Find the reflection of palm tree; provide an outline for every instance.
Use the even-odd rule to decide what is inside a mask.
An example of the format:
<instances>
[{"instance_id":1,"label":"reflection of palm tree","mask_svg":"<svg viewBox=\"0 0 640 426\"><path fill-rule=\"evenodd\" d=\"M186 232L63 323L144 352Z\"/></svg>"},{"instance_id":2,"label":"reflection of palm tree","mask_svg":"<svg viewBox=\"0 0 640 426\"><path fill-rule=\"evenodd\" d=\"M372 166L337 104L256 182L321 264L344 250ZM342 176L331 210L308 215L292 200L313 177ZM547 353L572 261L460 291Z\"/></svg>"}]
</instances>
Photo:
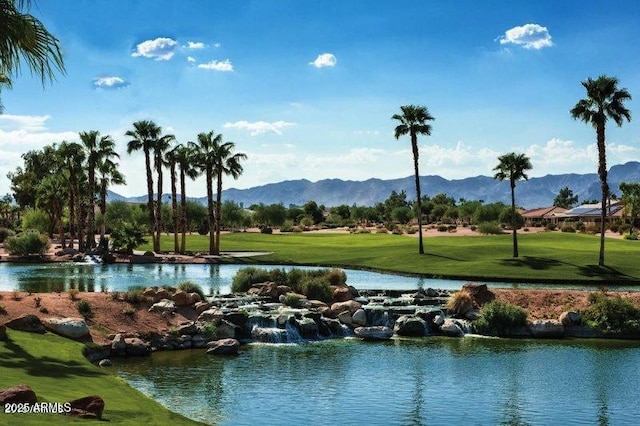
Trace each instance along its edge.
<instances>
[{"instance_id":1,"label":"reflection of palm tree","mask_svg":"<svg viewBox=\"0 0 640 426\"><path fill-rule=\"evenodd\" d=\"M631 96L626 88L618 89L618 80L613 77L602 75L595 80L589 78L581 83L587 91L587 97L578 101L570 113L574 119L579 119L591 125L596 129L598 154L599 158L598 165L598 172L601 183L601 224L600 247L598 264L603 267L604 261L605 223L607 215L607 199L610 194L607 179L605 135L605 126L608 119L612 119L618 126L622 125L625 119L630 122L631 118L630 112L624 105L624 101L631 100Z\"/></svg>"},{"instance_id":2,"label":"reflection of palm tree","mask_svg":"<svg viewBox=\"0 0 640 426\"><path fill-rule=\"evenodd\" d=\"M402 114L394 114L391 118L401 123L395 128L395 138L409 134L411 139L411 144L413 155L416 195L416 201L419 237L419 254L424 254L422 230L422 214L420 184L418 164L419 164L419 153L417 135L431 135L432 126L426 122L434 120L434 116L431 116L427 108L423 106L408 105L401 107Z\"/></svg>"},{"instance_id":3,"label":"reflection of palm tree","mask_svg":"<svg viewBox=\"0 0 640 426\"><path fill-rule=\"evenodd\" d=\"M497 172L494 177L500 181L509 179L511 191L511 221L513 240L513 257L518 258L517 228L516 217L515 192L516 182L521 179L528 180L528 176L525 172L532 168L529 158L522 154L510 153L498 157L499 163L493 170Z\"/></svg>"}]
</instances>

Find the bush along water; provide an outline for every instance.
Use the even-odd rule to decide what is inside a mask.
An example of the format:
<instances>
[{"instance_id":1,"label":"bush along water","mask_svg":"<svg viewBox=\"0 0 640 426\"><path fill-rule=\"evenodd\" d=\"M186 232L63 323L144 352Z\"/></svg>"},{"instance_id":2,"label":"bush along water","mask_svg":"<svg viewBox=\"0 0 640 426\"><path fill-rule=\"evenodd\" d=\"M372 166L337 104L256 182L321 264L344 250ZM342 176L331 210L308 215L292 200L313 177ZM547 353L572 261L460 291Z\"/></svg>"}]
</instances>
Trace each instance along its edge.
<instances>
[{"instance_id":1,"label":"bush along water","mask_svg":"<svg viewBox=\"0 0 640 426\"><path fill-rule=\"evenodd\" d=\"M595 329L604 333L636 333L640 332L640 310L632 304L630 300L617 296L610 297L602 291L590 294L589 299L590 305L582 314L582 318L585 324L591 328Z\"/></svg>"},{"instance_id":2,"label":"bush along water","mask_svg":"<svg viewBox=\"0 0 640 426\"><path fill-rule=\"evenodd\" d=\"M474 329L479 333L494 336L507 336L517 329L526 325L527 316L527 312L519 306L494 300L484 305L482 309L480 317L473 323Z\"/></svg>"}]
</instances>

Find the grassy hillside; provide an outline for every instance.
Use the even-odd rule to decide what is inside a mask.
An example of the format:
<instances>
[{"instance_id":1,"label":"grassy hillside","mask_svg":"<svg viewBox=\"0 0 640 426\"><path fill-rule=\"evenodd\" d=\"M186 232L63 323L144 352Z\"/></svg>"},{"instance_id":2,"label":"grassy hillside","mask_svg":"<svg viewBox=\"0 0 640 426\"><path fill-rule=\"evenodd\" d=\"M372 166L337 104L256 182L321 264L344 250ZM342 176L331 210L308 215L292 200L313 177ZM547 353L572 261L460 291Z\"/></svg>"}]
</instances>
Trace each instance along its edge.
<instances>
[{"instance_id":1,"label":"grassy hillside","mask_svg":"<svg viewBox=\"0 0 640 426\"><path fill-rule=\"evenodd\" d=\"M198 424L168 410L161 405L132 388L123 380L90 363L82 354L83 344L49 333L42 335L8 330L9 341L0 341L0 388L10 387L20 384L26 384L34 390L40 402L64 402L93 394L101 396L105 402L103 419L113 425L167 424L178 425L193 425ZM78 420L56 414L5 414L0 408L0 425L87 424L88 420Z\"/></svg>"},{"instance_id":2,"label":"grassy hillside","mask_svg":"<svg viewBox=\"0 0 640 426\"><path fill-rule=\"evenodd\" d=\"M597 267L599 241L598 236L553 232L534 234L519 233L520 258L512 259L512 240L510 235L457 237L440 237L428 238L424 241L426 256L417 255L417 239L392 234L330 234L308 233L281 234L235 233L222 235L221 247L223 251L268 251L274 254L252 258L259 262L344 266L432 276L540 282L547 281L573 281L640 282L640 263L633 259L640 259L640 242L623 240L607 239L605 256L607 267ZM208 248L208 236L193 235L188 238L187 250L207 252ZM162 249L168 251L174 246L172 236L165 236L162 240ZM142 250L151 249L150 245L145 245Z\"/></svg>"}]
</instances>

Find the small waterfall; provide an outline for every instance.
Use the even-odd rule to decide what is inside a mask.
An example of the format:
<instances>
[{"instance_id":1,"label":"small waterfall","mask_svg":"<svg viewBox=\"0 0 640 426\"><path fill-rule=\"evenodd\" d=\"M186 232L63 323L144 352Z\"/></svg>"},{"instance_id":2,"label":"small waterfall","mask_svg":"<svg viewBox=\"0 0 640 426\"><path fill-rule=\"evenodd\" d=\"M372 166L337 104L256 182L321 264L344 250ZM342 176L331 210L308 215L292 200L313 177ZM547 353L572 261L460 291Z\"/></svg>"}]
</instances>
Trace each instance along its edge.
<instances>
[{"instance_id":1,"label":"small waterfall","mask_svg":"<svg viewBox=\"0 0 640 426\"><path fill-rule=\"evenodd\" d=\"M102 259L98 255L92 254L88 254L84 256L83 261L82 263L89 264L100 264L102 263Z\"/></svg>"},{"instance_id":2,"label":"small waterfall","mask_svg":"<svg viewBox=\"0 0 640 426\"><path fill-rule=\"evenodd\" d=\"M248 332L252 339L259 342L268 343L297 343L303 341L299 331L295 325L289 319L292 317L282 314L277 316L267 315L253 315L248 318L246 326Z\"/></svg>"}]
</instances>

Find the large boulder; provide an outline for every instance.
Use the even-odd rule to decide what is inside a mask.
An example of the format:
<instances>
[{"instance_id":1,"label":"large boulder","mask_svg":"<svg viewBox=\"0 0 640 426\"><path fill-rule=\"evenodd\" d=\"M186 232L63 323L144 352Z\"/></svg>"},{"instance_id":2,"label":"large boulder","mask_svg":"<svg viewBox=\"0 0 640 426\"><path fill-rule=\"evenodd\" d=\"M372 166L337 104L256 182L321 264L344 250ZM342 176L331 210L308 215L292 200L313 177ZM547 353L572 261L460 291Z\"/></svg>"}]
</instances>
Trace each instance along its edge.
<instances>
[{"instance_id":1,"label":"large boulder","mask_svg":"<svg viewBox=\"0 0 640 426\"><path fill-rule=\"evenodd\" d=\"M201 296L198 293L194 292L190 292L192 293L188 293L189 302L188 305L194 305L194 304L202 301L202 300Z\"/></svg>"},{"instance_id":2,"label":"large boulder","mask_svg":"<svg viewBox=\"0 0 640 426\"><path fill-rule=\"evenodd\" d=\"M218 355L237 355L240 344L238 340L231 338L222 339L207 343L207 347L209 348L206 352L207 354Z\"/></svg>"},{"instance_id":3,"label":"large boulder","mask_svg":"<svg viewBox=\"0 0 640 426\"><path fill-rule=\"evenodd\" d=\"M333 299L337 302L344 302L353 299L350 289L346 286L338 286L334 288L333 293Z\"/></svg>"},{"instance_id":4,"label":"large boulder","mask_svg":"<svg viewBox=\"0 0 640 426\"><path fill-rule=\"evenodd\" d=\"M564 332L565 332L563 324L557 320L536 320L529 323L529 328L533 337L542 338L559 338L564 337Z\"/></svg>"},{"instance_id":5,"label":"large boulder","mask_svg":"<svg viewBox=\"0 0 640 426\"><path fill-rule=\"evenodd\" d=\"M368 327L358 327L354 329L354 333L356 336L365 340L387 340L391 338L394 334L392 329L388 327L384 326L372 326Z\"/></svg>"},{"instance_id":6,"label":"large boulder","mask_svg":"<svg viewBox=\"0 0 640 426\"><path fill-rule=\"evenodd\" d=\"M211 308L214 305L212 304L213 303L200 301L201 302L197 302L194 304L194 308L197 314L199 315L203 312Z\"/></svg>"},{"instance_id":7,"label":"large boulder","mask_svg":"<svg viewBox=\"0 0 640 426\"><path fill-rule=\"evenodd\" d=\"M342 312L347 311L352 315L359 309L362 307L362 304L358 302L353 300L342 302L336 302L331 305L331 309L336 315Z\"/></svg>"},{"instance_id":8,"label":"large boulder","mask_svg":"<svg viewBox=\"0 0 640 426\"><path fill-rule=\"evenodd\" d=\"M155 312L163 314L169 314L175 312L177 308L175 303L171 300L167 299L164 299L154 304L149 308L148 312Z\"/></svg>"},{"instance_id":9,"label":"large boulder","mask_svg":"<svg viewBox=\"0 0 640 426\"><path fill-rule=\"evenodd\" d=\"M123 334L118 333L114 337L111 343L111 349L112 353L119 355L125 355L126 351L126 345L125 338Z\"/></svg>"},{"instance_id":10,"label":"large boulder","mask_svg":"<svg viewBox=\"0 0 640 426\"><path fill-rule=\"evenodd\" d=\"M125 338L126 350L126 354L129 356L144 356L150 354L150 345L146 342L139 338Z\"/></svg>"},{"instance_id":11,"label":"large boulder","mask_svg":"<svg viewBox=\"0 0 640 426\"><path fill-rule=\"evenodd\" d=\"M191 299L188 293L181 290L179 290L175 292L171 298L177 307L178 306L187 306L191 304Z\"/></svg>"},{"instance_id":12,"label":"large boulder","mask_svg":"<svg viewBox=\"0 0 640 426\"><path fill-rule=\"evenodd\" d=\"M212 322L215 324L217 324L223 319L225 315L220 309L216 308L211 308L204 311L198 316L197 321L200 322Z\"/></svg>"},{"instance_id":13,"label":"large boulder","mask_svg":"<svg viewBox=\"0 0 640 426\"><path fill-rule=\"evenodd\" d=\"M14 319L9 321L5 323L6 327L10 328L14 330L23 331L42 334L46 332L45 327L37 316L31 314L27 314Z\"/></svg>"},{"instance_id":14,"label":"large boulder","mask_svg":"<svg viewBox=\"0 0 640 426\"><path fill-rule=\"evenodd\" d=\"M189 323L182 324L178 326L176 331L178 335L193 335L197 333L198 329L195 323L193 322L187 322Z\"/></svg>"},{"instance_id":15,"label":"large boulder","mask_svg":"<svg viewBox=\"0 0 640 426\"><path fill-rule=\"evenodd\" d=\"M477 307L481 307L486 303L495 300L495 294L489 290L486 284L480 283L468 282L463 285L462 290L467 292L471 297L474 303Z\"/></svg>"},{"instance_id":16,"label":"large boulder","mask_svg":"<svg viewBox=\"0 0 640 426\"><path fill-rule=\"evenodd\" d=\"M426 321L416 316L403 315L395 321L394 330L396 334L403 336L421 337L428 334L428 327Z\"/></svg>"},{"instance_id":17,"label":"large boulder","mask_svg":"<svg viewBox=\"0 0 640 426\"><path fill-rule=\"evenodd\" d=\"M222 339L227 338L231 338L235 339L238 333L241 331L239 327L226 320L221 320L216 327L216 333L218 337Z\"/></svg>"},{"instance_id":18,"label":"large boulder","mask_svg":"<svg viewBox=\"0 0 640 426\"><path fill-rule=\"evenodd\" d=\"M301 336L306 339L313 339L318 337L318 333L319 329L317 323L313 319L309 318L300 318L302 319L296 320L296 324L299 330Z\"/></svg>"},{"instance_id":19,"label":"large boulder","mask_svg":"<svg viewBox=\"0 0 640 426\"><path fill-rule=\"evenodd\" d=\"M457 322L450 318L446 318L440 328L440 330L444 335L454 337L460 337L464 336L464 332Z\"/></svg>"},{"instance_id":20,"label":"large boulder","mask_svg":"<svg viewBox=\"0 0 640 426\"><path fill-rule=\"evenodd\" d=\"M0 390L0 405L12 403L23 403L34 404L38 401L34 391L27 385L22 384L16 386Z\"/></svg>"},{"instance_id":21,"label":"large boulder","mask_svg":"<svg viewBox=\"0 0 640 426\"><path fill-rule=\"evenodd\" d=\"M367 324L367 317L366 312L365 310L361 308L356 311L352 316L352 324L355 326L366 326Z\"/></svg>"},{"instance_id":22,"label":"large boulder","mask_svg":"<svg viewBox=\"0 0 640 426\"><path fill-rule=\"evenodd\" d=\"M160 301L164 299L170 300L171 296L168 290L163 288L159 288L153 295L153 302L155 303Z\"/></svg>"},{"instance_id":23,"label":"large boulder","mask_svg":"<svg viewBox=\"0 0 640 426\"><path fill-rule=\"evenodd\" d=\"M62 336L74 339L79 339L87 336L91 333L85 320L81 318L48 318L43 320L43 324L46 329Z\"/></svg>"},{"instance_id":24,"label":"large boulder","mask_svg":"<svg viewBox=\"0 0 640 426\"><path fill-rule=\"evenodd\" d=\"M353 323L353 319L351 314L347 309L346 311L340 312L338 315L338 320L342 323L346 325L352 325Z\"/></svg>"},{"instance_id":25,"label":"large boulder","mask_svg":"<svg viewBox=\"0 0 640 426\"><path fill-rule=\"evenodd\" d=\"M80 418L101 420L105 405L104 400L99 396L95 395L81 398L74 400L68 402L71 408L69 415Z\"/></svg>"},{"instance_id":26,"label":"large boulder","mask_svg":"<svg viewBox=\"0 0 640 426\"><path fill-rule=\"evenodd\" d=\"M569 326L574 326L581 325L581 316L579 312L571 311L565 311L560 315L559 320L562 325L566 327Z\"/></svg>"}]
</instances>

